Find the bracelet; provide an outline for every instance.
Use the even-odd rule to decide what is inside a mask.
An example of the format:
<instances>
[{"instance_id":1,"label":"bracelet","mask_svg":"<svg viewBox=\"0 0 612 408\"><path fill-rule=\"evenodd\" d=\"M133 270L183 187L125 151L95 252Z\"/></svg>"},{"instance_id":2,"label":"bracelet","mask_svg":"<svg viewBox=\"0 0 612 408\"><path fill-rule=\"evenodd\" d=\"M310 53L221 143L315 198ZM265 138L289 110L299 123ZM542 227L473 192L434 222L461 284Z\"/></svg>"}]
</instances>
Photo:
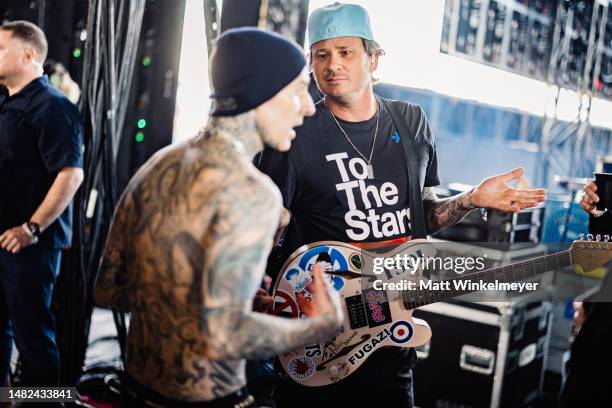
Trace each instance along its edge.
<instances>
[{"instance_id":1,"label":"bracelet","mask_svg":"<svg viewBox=\"0 0 612 408\"><path fill-rule=\"evenodd\" d=\"M473 203L471 198L474 188L468 192L467 195L467 206L469 210L472 210L477 208ZM487 222L488 216L487 209L485 208L480 208L479 211L480 209L481 218L483 222Z\"/></svg>"},{"instance_id":2,"label":"bracelet","mask_svg":"<svg viewBox=\"0 0 612 408\"><path fill-rule=\"evenodd\" d=\"M26 222L22 224L22 227L23 229L30 238L32 242L32 244L37 244L39 239L38 236L33 233L30 229L27 222Z\"/></svg>"},{"instance_id":3,"label":"bracelet","mask_svg":"<svg viewBox=\"0 0 612 408\"><path fill-rule=\"evenodd\" d=\"M469 210L472 210L476 208L476 207L473 203L471 198L474 188L472 188L467 194L467 206Z\"/></svg>"}]
</instances>

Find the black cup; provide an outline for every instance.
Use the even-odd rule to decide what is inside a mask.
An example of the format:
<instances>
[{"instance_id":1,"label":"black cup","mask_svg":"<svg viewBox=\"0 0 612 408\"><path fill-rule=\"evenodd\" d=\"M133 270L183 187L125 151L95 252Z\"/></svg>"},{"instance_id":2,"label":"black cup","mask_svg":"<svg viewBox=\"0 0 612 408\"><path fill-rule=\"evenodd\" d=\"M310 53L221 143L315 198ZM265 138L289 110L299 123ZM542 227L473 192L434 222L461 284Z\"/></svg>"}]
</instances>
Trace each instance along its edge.
<instances>
[{"instance_id":1,"label":"black cup","mask_svg":"<svg viewBox=\"0 0 612 408\"><path fill-rule=\"evenodd\" d=\"M599 196L599 200L596 204L596 209L601 211L612 210L612 173L594 173L595 177L595 182L597 186L596 194Z\"/></svg>"}]
</instances>

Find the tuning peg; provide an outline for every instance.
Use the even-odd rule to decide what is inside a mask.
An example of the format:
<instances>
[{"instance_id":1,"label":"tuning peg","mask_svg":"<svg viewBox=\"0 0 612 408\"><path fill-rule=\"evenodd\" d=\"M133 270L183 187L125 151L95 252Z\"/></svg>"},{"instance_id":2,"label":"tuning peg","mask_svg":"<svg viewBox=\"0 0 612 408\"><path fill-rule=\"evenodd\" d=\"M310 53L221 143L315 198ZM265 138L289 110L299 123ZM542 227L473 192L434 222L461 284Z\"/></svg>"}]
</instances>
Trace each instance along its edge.
<instances>
[{"instance_id":1,"label":"tuning peg","mask_svg":"<svg viewBox=\"0 0 612 408\"><path fill-rule=\"evenodd\" d=\"M579 233L579 240L581 241L585 240L584 239L585 234L581 233L580 235Z\"/></svg>"},{"instance_id":2,"label":"tuning peg","mask_svg":"<svg viewBox=\"0 0 612 408\"><path fill-rule=\"evenodd\" d=\"M589 242L593 241L593 234L587 234L587 239Z\"/></svg>"},{"instance_id":3,"label":"tuning peg","mask_svg":"<svg viewBox=\"0 0 612 408\"><path fill-rule=\"evenodd\" d=\"M599 234L598 233L595 237L595 241L600 242L601 240L601 235Z\"/></svg>"},{"instance_id":4,"label":"tuning peg","mask_svg":"<svg viewBox=\"0 0 612 408\"><path fill-rule=\"evenodd\" d=\"M610 240L610 236L607 234L606 234L602 237L604 238L604 242L608 242Z\"/></svg>"}]
</instances>

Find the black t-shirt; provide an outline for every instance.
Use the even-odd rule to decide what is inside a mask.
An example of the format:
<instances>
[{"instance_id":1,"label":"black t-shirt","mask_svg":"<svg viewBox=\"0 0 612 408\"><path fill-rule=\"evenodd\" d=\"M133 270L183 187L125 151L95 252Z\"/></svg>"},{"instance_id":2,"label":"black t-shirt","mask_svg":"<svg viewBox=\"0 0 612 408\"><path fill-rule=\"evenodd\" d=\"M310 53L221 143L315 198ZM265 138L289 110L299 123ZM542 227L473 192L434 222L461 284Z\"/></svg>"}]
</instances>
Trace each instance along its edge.
<instances>
[{"instance_id":1,"label":"black t-shirt","mask_svg":"<svg viewBox=\"0 0 612 408\"><path fill-rule=\"evenodd\" d=\"M288 152L282 153L267 148L255 161L260 169L271 177L281 190L284 204L292 213L292 219L286 231L282 246L282 256L285 258L302 245L324 240L335 240L345 242L378 242L411 236L407 169L405 157L400 137L385 106L379 102L380 112L379 127L372 157L374 179L368 179L365 160L355 151L334 121L328 109L323 103L318 103L314 116L305 118L304 125L296 129L297 136ZM386 348L375 352L362 368L376 378L385 377L405 378L408 369L414 364L415 354L412 349ZM428 152L414 152L420 157L426 157L423 186L435 186L439 184L435 143L421 107L411 106L411 120L419 121L424 126L407 126L424 133L418 137L428 142L416 144ZM337 121L363 156L369 158L376 125L376 115L370 119L362 122Z\"/></svg>"},{"instance_id":2,"label":"black t-shirt","mask_svg":"<svg viewBox=\"0 0 612 408\"><path fill-rule=\"evenodd\" d=\"M0 92L0 233L28 221L42 202L61 169L67 167L82 167L82 125L80 115L76 107L55 88L49 85L47 77L43 76L33 81L17 93L9 97L5 89ZM61 248L71 244L72 205L71 205L41 234L38 246L49 248Z\"/></svg>"},{"instance_id":3,"label":"black t-shirt","mask_svg":"<svg viewBox=\"0 0 612 408\"><path fill-rule=\"evenodd\" d=\"M589 232L594 235L598 234L602 235L612 235L612 212L608 211L597 218L591 215L590 214L589 221Z\"/></svg>"},{"instance_id":4,"label":"black t-shirt","mask_svg":"<svg viewBox=\"0 0 612 408\"><path fill-rule=\"evenodd\" d=\"M315 115L305 118L304 125L296 129L297 135L289 152L282 153L269 149L264 150L257 163L262 171L270 176L281 190L284 204L292 213L292 220L286 231L283 246L286 256L302 245L322 240L336 240L344 242L375 242L411 237L408 183L404 152L399 134L393 125L390 114L384 105L380 104L379 126L371 162L373 167L374 179L368 179L366 161L361 157L369 158L376 126L376 116L362 122L349 122L337 120L361 155L352 147L334 120L325 104L319 102ZM425 175L424 186L437 186L439 182L434 142L428 127L423 129L430 139L427 168Z\"/></svg>"}]
</instances>

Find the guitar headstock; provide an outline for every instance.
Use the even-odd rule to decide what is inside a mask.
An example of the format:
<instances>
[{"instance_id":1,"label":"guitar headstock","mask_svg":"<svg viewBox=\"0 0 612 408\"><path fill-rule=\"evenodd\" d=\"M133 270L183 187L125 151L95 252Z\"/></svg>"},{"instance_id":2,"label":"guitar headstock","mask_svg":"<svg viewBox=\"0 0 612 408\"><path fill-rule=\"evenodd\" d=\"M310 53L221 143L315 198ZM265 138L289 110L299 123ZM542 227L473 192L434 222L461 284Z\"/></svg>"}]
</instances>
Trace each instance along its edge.
<instances>
[{"instance_id":1,"label":"guitar headstock","mask_svg":"<svg viewBox=\"0 0 612 408\"><path fill-rule=\"evenodd\" d=\"M588 234L586 241L584 238L584 234L580 234L580 239L573 242L569 250L571 254L574 263L581 266L584 271L591 271L604 265L609 261L612 260L612 243L609 235L604 235L603 238L599 235L594 238L592 234Z\"/></svg>"}]
</instances>

